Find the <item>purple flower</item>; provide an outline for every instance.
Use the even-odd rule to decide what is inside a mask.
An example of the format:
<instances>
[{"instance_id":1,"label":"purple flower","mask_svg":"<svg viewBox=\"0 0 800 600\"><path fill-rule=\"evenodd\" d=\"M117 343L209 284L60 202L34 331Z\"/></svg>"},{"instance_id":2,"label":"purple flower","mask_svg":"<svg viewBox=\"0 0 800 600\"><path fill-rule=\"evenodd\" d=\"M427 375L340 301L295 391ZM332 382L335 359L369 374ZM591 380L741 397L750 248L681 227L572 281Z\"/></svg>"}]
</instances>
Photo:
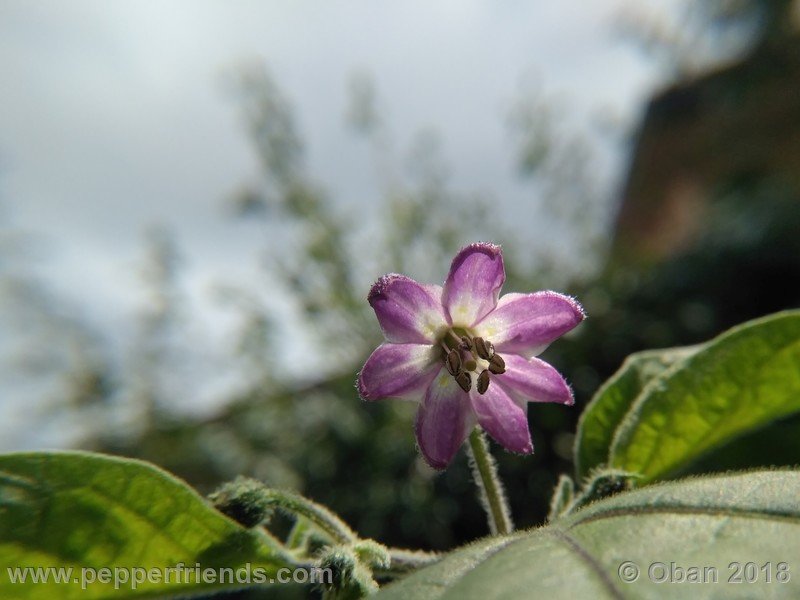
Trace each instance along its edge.
<instances>
[{"instance_id":1,"label":"purple flower","mask_svg":"<svg viewBox=\"0 0 800 600\"><path fill-rule=\"evenodd\" d=\"M434 468L443 469L450 463L476 422L507 450L524 454L533 453L533 448L526 415L527 402L554 402L570 405L574 403L571 390L563 378L551 365L536 358L550 343L576 326L585 316L581 306L570 297L549 291L526 294L513 293L498 297L506 276L500 247L489 243L476 243L463 248L454 259L444 286L421 284L403 275L391 274L382 277L372 287L368 299L376 314L386 340L368 358L357 379L358 394L365 400L396 398L420 401L415 428L418 444L426 461Z\"/></svg>"}]
</instances>

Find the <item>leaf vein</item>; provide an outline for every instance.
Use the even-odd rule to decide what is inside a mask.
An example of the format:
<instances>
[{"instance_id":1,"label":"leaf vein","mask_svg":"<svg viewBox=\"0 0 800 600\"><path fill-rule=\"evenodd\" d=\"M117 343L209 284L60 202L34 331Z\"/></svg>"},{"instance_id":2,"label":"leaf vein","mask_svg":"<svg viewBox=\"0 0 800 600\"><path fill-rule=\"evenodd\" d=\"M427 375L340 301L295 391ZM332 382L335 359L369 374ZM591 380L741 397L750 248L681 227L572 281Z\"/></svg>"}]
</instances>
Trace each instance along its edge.
<instances>
[{"instance_id":1,"label":"leaf vein","mask_svg":"<svg viewBox=\"0 0 800 600\"><path fill-rule=\"evenodd\" d=\"M582 524L606 519L630 516L639 516L645 514L665 514L736 517L748 519L775 520L800 525L800 514L780 511L764 511L741 509L730 507L709 507L709 508L674 505L672 506L638 506L626 508L611 509L582 517L578 517L574 522L566 526L566 530L571 530Z\"/></svg>"},{"instance_id":2,"label":"leaf vein","mask_svg":"<svg viewBox=\"0 0 800 600\"><path fill-rule=\"evenodd\" d=\"M573 537L564 531L554 527L541 530L562 543L566 546L585 563L601 582L603 586L615 600L624 600L625 597L617 587L605 571L599 561Z\"/></svg>"}]
</instances>

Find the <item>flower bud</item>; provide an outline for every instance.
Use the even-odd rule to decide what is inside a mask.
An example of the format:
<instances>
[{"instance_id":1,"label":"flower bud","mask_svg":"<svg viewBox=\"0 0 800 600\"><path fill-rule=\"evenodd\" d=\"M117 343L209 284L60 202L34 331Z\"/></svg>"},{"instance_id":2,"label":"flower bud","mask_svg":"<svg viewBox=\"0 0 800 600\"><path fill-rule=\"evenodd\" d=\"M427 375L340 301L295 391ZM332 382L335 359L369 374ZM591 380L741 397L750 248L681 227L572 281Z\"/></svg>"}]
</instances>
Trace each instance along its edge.
<instances>
[{"instance_id":1,"label":"flower bud","mask_svg":"<svg viewBox=\"0 0 800 600\"><path fill-rule=\"evenodd\" d=\"M335 589L341 589L349 585L352 581L357 562L357 559L351 549L343 547L334 547L327 550L321 557L319 563L319 568L323 570L330 570L332 579L331 586Z\"/></svg>"},{"instance_id":2,"label":"flower bud","mask_svg":"<svg viewBox=\"0 0 800 600\"><path fill-rule=\"evenodd\" d=\"M569 510L573 510L586 505L592 502L618 493L632 488L636 479L642 476L638 474L616 469L605 468L596 470L592 472L584 483L582 493L576 497Z\"/></svg>"},{"instance_id":3,"label":"flower bud","mask_svg":"<svg viewBox=\"0 0 800 600\"><path fill-rule=\"evenodd\" d=\"M374 569L388 569L391 564L391 558L388 549L381 544L370 539L365 540L360 540L353 545L353 550L360 561Z\"/></svg>"},{"instance_id":4,"label":"flower bud","mask_svg":"<svg viewBox=\"0 0 800 600\"><path fill-rule=\"evenodd\" d=\"M208 496L214 507L227 516L236 521L245 527L252 528L269 519L273 511L263 484L256 480L242 477L238 477L235 481L223 484L217 491Z\"/></svg>"},{"instance_id":5,"label":"flower bud","mask_svg":"<svg viewBox=\"0 0 800 600\"><path fill-rule=\"evenodd\" d=\"M377 591L377 585L372 578L370 571L361 564L354 550L350 547L336 546L326 550L320 558L318 566L322 571L330 573L330 582L322 588L326 593L323 597L341 599L359 598L372 594Z\"/></svg>"}]
</instances>

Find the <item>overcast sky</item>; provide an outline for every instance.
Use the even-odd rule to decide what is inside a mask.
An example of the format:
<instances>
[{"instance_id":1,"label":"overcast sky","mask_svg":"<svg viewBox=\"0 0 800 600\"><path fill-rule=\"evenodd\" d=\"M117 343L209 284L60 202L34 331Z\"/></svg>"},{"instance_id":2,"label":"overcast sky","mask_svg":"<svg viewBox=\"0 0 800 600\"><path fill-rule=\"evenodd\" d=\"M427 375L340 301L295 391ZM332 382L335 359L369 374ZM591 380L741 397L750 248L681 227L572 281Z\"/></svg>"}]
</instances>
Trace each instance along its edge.
<instances>
[{"instance_id":1,"label":"overcast sky","mask_svg":"<svg viewBox=\"0 0 800 600\"><path fill-rule=\"evenodd\" d=\"M245 136L235 100L223 83L225 74L245 63L263 59L294 105L301 132L307 142L309 170L340 202L361 203L375 196L374 181L365 175L364 150L348 135L342 116L347 104L347 81L355 69L372 73L397 147L402 149L421 128L438 130L453 179L460 189L487 192L513 204L524 192L514 176L506 119L511 103L533 81L558 97L577 123L588 123L601 113L634 124L647 96L663 80L650 61L614 37L613 21L625 7L642 6L642 0L528 1L288 1L119 0L71 1L0 0L0 216L45 242L38 269L44 278L92 319L112 328L122 325L136 308L137 262L141 260L144 229L159 222L173 229L187 257L190 288L200 296L220 274L245 277L249 267L241 260L261 246L258 229L225 221L222 200L257 173L255 158ZM654 0L646 3L667 14L679 0ZM609 155L605 163L618 170L624 165L620 155Z\"/></svg>"}]
</instances>

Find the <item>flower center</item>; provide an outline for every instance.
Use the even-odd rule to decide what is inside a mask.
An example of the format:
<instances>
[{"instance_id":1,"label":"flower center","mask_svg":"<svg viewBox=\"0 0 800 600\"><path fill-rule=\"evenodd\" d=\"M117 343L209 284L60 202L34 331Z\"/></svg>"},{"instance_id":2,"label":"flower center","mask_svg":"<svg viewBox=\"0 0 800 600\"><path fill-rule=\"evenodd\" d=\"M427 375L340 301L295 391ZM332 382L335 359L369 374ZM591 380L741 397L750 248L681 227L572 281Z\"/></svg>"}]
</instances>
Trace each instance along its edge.
<instances>
[{"instance_id":1,"label":"flower center","mask_svg":"<svg viewBox=\"0 0 800 600\"><path fill-rule=\"evenodd\" d=\"M491 374L498 375L505 373L505 363L501 356L495 353L493 344L488 340L481 337L473 337L468 331L449 329L440 341L442 349L442 359L448 372L465 392L469 392L472 386L474 375L476 388L479 394L484 394L489 387Z\"/></svg>"}]
</instances>

